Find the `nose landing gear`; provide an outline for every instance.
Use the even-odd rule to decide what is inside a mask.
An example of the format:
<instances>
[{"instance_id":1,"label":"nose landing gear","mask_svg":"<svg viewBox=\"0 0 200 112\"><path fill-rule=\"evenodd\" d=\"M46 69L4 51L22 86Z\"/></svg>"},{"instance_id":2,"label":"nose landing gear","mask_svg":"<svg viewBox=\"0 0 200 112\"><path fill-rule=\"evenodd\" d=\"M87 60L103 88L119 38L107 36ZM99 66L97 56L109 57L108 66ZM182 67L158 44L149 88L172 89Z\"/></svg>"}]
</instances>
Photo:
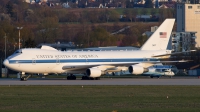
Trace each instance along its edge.
<instances>
[{"instance_id":1,"label":"nose landing gear","mask_svg":"<svg viewBox=\"0 0 200 112\"><path fill-rule=\"evenodd\" d=\"M21 72L23 73L17 73L20 74L20 80L23 81L27 81L29 77L30 79L31 75L26 76L25 73L26 72Z\"/></svg>"}]
</instances>

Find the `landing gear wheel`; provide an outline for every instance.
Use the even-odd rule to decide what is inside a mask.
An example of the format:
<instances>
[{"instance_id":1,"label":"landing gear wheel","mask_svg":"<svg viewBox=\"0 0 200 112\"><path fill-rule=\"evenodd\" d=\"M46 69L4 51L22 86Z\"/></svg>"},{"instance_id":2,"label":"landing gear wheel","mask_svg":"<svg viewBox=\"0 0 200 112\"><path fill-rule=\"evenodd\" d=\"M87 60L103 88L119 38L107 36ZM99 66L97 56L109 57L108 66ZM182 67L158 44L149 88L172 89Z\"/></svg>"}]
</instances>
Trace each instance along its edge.
<instances>
[{"instance_id":1,"label":"landing gear wheel","mask_svg":"<svg viewBox=\"0 0 200 112\"><path fill-rule=\"evenodd\" d=\"M20 79L20 81L27 81L27 80L30 76L29 74L28 78L24 72L22 72L20 73L19 71Z\"/></svg>"},{"instance_id":2,"label":"landing gear wheel","mask_svg":"<svg viewBox=\"0 0 200 112\"><path fill-rule=\"evenodd\" d=\"M150 76L150 78L153 78L153 76Z\"/></svg>"},{"instance_id":3,"label":"landing gear wheel","mask_svg":"<svg viewBox=\"0 0 200 112\"><path fill-rule=\"evenodd\" d=\"M82 76L82 80L92 80L92 78L87 76Z\"/></svg>"},{"instance_id":4,"label":"landing gear wheel","mask_svg":"<svg viewBox=\"0 0 200 112\"><path fill-rule=\"evenodd\" d=\"M25 77L21 77L21 81L26 81L26 78Z\"/></svg>"},{"instance_id":5,"label":"landing gear wheel","mask_svg":"<svg viewBox=\"0 0 200 112\"><path fill-rule=\"evenodd\" d=\"M100 80L100 77L96 77L95 80Z\"/></svg>"},{"instance_id":6,"label":"landing gear wheel","mask_svg":"<svg viewBox=\"0 0 200 112\"><path fill-rule=\"evenodd\" d=\"M84 77L83 75L81 80L85 80L85 75Z\"/></svg>"},{"instance_id":7,"label":"landing gear wheel","mask_svg":"<svg viewBox=\"0 0 200 112\"><path fill-rule=\"evenodd\" d=\"M91 78L87 76L82 76L82 80L89 80Z\"/></svg>"},{"instance_id":8,"label":"landing gear wheel","mask_svg":"<svg viewBox=\"0 0 200 112\"><path fill-rule=\"evenodd\" d=\"M76 80L76 76L74 74L72 77L73 80Z\"/></svg>"},{"instance_id":9,"label":"landing gear wheel","mask_svg":"<svg viewBox=\"0 0 200 112\"><path fill-rule=\"evenodd\" d=\"M76 76L72 74L71 73L68 77L67 75L67 80L76 80Z\"/></svg>"},{"instance_id":10,"label":"landing gear wheel","mask_svg":"<svg viewBox=\"0 0 200 112\"><path fill-rule=\"evenodd\" d=\"M112 72L112 75L115 76L115 72Z\"/></svg>"},{"instance_id":11,"label":"landing gear wheel","mask_svg":"<svg viewBox=\"0 0 200 112\"><path fill-rule=\"evenodd\" d=\"M96 78L86 76L82 76L82 80L100 80L100 77L94 77Z\"/></svg>"},{"instance_id":12,"label":"landing gear wheel","mask_svg":"<svg viewBox=\"0 0 200 112\"><path fill-rule=\"evenodd\" d=\"M94 80L96 78L90 77L89 78L90 80Z\"/></svg>"}]
</instances>

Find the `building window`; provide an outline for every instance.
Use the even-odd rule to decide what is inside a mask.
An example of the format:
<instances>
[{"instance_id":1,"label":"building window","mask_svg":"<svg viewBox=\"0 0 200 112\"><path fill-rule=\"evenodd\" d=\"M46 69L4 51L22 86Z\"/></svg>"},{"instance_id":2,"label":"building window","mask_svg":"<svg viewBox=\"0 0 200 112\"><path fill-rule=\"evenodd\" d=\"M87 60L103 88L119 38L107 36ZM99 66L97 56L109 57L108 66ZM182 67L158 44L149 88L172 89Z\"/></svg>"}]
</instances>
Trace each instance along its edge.
<instances>
[{"instance_id":1,"label":"building window","mask_svg":"<svg viewBox=\"0 0 200 112\"><path fill-rule=\"evenodd\" d=\"M172 43L177 43L177 41L172 41Z\"/></svg>"},{"instance_id":2,"label":"building window","mask_svg":"<svg viewBox=\"0 0 200 112\"><path fill-rule=\"evenodd\" d=\"M192 6L188 6L188 9L192 9Z\"/></svg>"}]
</instances>

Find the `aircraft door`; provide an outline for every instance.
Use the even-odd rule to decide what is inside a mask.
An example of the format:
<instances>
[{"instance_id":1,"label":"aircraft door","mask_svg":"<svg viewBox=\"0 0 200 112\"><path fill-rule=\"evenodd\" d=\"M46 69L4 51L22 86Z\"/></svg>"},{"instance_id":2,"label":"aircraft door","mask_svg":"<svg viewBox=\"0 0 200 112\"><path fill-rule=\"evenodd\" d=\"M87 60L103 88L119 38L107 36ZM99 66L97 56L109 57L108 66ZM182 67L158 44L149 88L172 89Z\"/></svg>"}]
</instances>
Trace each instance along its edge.
<instances>
[{"instance_id":1,"label":"aircraft door","mask_svg":"<svg viewBox=\"0 0 200 112\"><path fill-rule=\"evenodd\" d=\"M86 59L86 64L89 64L89 62L87 58Z\"/></svg>"},{"instance_id":2,"label":"aircraft door","mask_svg":"<svg viewBox=\"0 0 200 112\"><path fill-rule=\"evenodd\" d=\"M36 65L36 61L35 58L32 58L32 65Z\"/></svg>"},{"instance_id":3,"label":"aircraft door","mask_svg":"<svg viewBox=\"0 0 200 112\"><path fill-rule=\"evenodd\" d=\"M144 62L148 60L147 59L145 56L143 59Z\"/></svg>"},{"instance_id":4,"label":"aircraft door","mask_svg":"<svg viewBox=\"0 0 200 112\"><path fill-rule=\"evenodd\" d=\"M60 59L58 57L56 60L56 65L59 65L60 63Z\"/></svg>"},{"instance_id":5,"label":"aircraft door","mask_svg":"<svg viewBox=\"0 0 200 112\"><path fill-rule=\"evenodd\" d=\"M20 64L17 60L16 62L18 66L19 68L20 66Z\"/></svg>"}]
</instances>

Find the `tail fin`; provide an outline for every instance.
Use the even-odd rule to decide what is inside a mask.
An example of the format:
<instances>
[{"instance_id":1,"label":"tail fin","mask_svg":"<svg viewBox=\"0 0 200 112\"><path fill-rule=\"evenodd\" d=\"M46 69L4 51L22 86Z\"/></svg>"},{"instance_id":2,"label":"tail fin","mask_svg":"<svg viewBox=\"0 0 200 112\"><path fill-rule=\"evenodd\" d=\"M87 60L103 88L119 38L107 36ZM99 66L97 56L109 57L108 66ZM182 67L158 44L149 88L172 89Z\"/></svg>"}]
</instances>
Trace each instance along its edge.
<instances>
[{"instance_id":1,"label":"tail fin","mask_svg":"<svg viewBox=\"0 0 200 112\"><path fill-rule=\"evenodd\" d=\"M168 43L170 39L171 34L175 20L176 19L166 19L159 27L144 44L140 49L141 50L163 50L167 49Z\"/></svg>"}]
</instances>

